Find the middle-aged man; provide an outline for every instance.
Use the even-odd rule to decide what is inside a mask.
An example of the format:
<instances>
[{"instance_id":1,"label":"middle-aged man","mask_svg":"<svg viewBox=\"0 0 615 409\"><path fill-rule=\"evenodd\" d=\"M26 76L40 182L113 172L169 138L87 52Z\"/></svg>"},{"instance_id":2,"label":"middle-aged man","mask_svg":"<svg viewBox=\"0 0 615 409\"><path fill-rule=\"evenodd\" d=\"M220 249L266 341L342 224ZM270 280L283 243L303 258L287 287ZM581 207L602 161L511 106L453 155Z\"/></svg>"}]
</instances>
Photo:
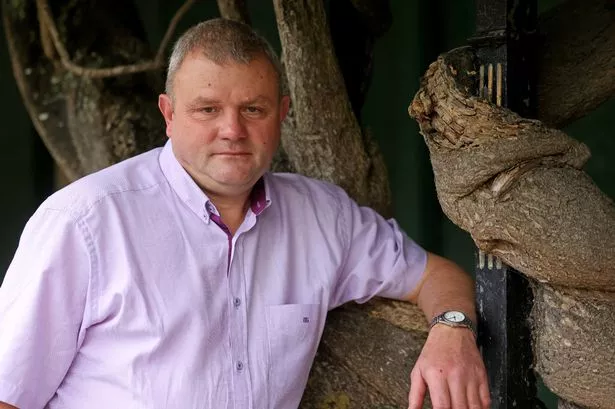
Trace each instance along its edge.
<instances>
[{"instance_id":1,"label":"middle-aged man","mask_svg":"<svg viewBox=\"0 0 615 409\"><path fill-rule=\"evenodd\" d=\"M49 197L28 221L0 292L0 402L0 408L38 409L159 408L298 408L328 311L348 301L363 302L377 295L417 303L434 324L411 375L410 408L419 409L428 389L434 408L489 408L489 395L485 370L475 342L472 324L475 317L472 280L453 263L425 251L401 232L396 223L382 219L375 211L359 206L338 187L298 175L267 172L280 138L280 125L289 109L289 97L282 94L281 65L267 43L246 25L216 18L191 28L176 43L169 63L166 93L158 101L166 124L167 144L79 180Z\"/></svg>"}]
</instances>

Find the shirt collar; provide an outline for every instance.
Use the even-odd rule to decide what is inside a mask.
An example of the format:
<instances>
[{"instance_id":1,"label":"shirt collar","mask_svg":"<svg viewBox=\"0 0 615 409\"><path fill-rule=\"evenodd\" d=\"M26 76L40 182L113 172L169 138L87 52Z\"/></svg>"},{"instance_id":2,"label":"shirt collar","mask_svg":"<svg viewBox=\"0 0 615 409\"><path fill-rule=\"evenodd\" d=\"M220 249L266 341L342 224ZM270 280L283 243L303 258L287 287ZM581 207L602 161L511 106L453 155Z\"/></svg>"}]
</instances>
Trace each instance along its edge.
<instances>
[{"instance_id":1,"label":"shirt collar","mask_svg":"<svg viewBox=\"0 0 615 409\"><path fill-rule=\"evenodd\" d=\"M267 174L266 174L257 181L252 190L250 197L251 205L251 209L253 213L257 216L261 214L266 208L270 206L271 202L269 191L269 186L270 182L266 182Z\"/></svg>"},{"instance_id":2,"label":"shirt collar","mask_svg":"<svg viewBox=\"0 0 615 409\"><path fill-rule=\"evenodd\" d=\"M163 148L159 158L159 162L163 173L174 191L193 212L200 217L204 217L206 221L209 221L209 213L213 211L214 207L211 201L181 165L173 153L171 140L169 139ZM265 174L255 185L250 195L250 199L251 203L250 207L253 213L258 216L271 204L269 184L267 181L268 177Z\"/></svg>"}]
</instances>

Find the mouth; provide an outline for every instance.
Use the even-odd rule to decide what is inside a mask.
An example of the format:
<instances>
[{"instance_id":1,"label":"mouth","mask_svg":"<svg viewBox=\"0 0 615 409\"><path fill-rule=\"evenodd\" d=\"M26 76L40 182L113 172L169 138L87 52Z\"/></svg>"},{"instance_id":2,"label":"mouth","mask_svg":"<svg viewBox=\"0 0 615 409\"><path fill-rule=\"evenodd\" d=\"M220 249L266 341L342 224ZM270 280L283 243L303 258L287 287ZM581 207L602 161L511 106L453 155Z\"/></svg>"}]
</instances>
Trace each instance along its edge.
<instances>
[{"instance_id":1,"label":"mouth","mask_svg":"<svg viewBox=\"0 0 615 409\"><path fill-rule=\"evenodd\" d=\"M247 152L221 152L214 154L217 156L226 156L233 157L248 156L252 154L248 152Z\"/></svg>"}]
</instances>

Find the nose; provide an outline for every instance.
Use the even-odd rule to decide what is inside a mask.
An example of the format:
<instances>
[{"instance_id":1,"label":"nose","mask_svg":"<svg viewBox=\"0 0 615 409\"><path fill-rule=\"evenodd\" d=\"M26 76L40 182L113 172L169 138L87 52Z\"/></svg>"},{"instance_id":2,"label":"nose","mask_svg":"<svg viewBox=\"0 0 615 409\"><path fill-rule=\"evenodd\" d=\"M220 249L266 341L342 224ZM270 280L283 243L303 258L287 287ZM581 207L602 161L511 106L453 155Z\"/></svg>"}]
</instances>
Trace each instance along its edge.
<instances>
[{"instance_id":1,"label":"nose","mask_svg":"<svg viewBox=\"0 0 615 409\"><path fill-rule=\"evenodd\" d=\"M221 118L221 122L219 130L219 135L224 139L233 140L237 140L246 137L245 127L242 121L240 113L234 110L226 110L224 114Z\"/></svg>"}]
</instances>

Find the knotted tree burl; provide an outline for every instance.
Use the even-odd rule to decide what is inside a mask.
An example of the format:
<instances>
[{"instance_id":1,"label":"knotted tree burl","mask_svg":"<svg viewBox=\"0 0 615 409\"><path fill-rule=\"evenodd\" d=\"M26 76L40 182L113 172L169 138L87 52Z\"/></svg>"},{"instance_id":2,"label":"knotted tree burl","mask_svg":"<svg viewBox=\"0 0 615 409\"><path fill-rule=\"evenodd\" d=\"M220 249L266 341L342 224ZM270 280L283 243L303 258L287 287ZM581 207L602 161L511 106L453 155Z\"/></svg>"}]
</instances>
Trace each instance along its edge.
<instances>
[{"instance_id":1,"label":"knotted tree burl","mask_svg":"<svg viewBox=\"0 0 615 409\"><path fill-rule=\"evenodd\" d=\"M615 207L613 201L602 192L582 169L590 155L588 147L558 130L550 128L537 121L522 118L513 112L474 97L478 80L476 60L471 48L463 47L441 56L429 67L409 108L409 114L417 120L430 153L438 197L443 210L452 221L470 233L478 248L499 257L531 279L535 298L532 321L536 369L550 388L564 399L585 407L615 409L615 248Z\"/></svg>"}]
</instances>

